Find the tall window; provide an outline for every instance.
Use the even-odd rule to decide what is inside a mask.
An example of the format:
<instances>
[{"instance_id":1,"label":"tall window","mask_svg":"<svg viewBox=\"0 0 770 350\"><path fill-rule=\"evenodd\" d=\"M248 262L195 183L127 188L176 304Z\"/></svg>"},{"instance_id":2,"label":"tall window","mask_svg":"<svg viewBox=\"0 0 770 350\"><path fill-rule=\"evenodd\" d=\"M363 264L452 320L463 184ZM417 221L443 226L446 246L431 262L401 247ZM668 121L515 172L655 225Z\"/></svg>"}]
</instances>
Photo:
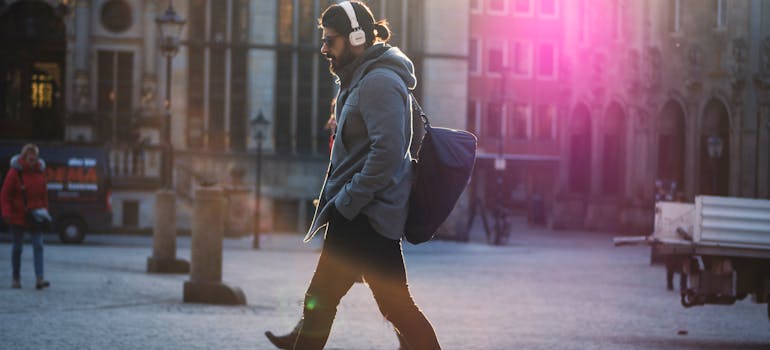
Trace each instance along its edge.
<instances>
[{"instance_id":1,"label":"tall window","mask_svg":"<svg viewBox=\"0 0 770 350\"><path fill-rule=\"evenodd\" d=\"M544 43L539 45L538 66L538 75L540 78L551 79L556 78L556 54L554 45L549 43Z\"/></svg>"},{"instance_id":2,"label":"tall window","mask_svg":"<svg viewBox=\"0 0 770 350\"><path fill-rule=\"evenodd\" d=\"M555 129L557 114L557 106L550 104L538 106L538 112L534 124L534 135L537 140L551 140L555 139Z\"/></svg>"},{"instance_id":3,"label":"tall window","mask_svg":"<svg viewBox=\"0 0 770 350\"><path fill-rule=\"evenodd\" d=\"M245 150L248 138L246 84L247 86L247 50L245 44L248 38L248 0L228 0L224 1L190 0L188 75L188 93L187 144L190 149L207 149L216 151L237 150Z\"/></svg>"},{"instance_id":4,"label":"tall window","mask_svg":"<svg viewBox=\"0 0 770 350\"><path fill-rule=\"evenodd\" d=\"M673 33L678 33L681 29L681 0L669 0L669 14L670 18L669 25L669 31Z\"/></svg>"},{"instance_id":5,"label":"tall window","mask_svg":"<svg viewBox=\"0 0 770 350\"><path fill-rule=\"evenodd\" d=\"M507 13L507 9L508 5L507 0L486 0L487 2L488 13L492 15L506 15Z\"/></svg>"},{"instance_id":6,"label":"tall window","mask_svg":"<svg viewBox=\"0 0 770 350\"><path fill-rule=\"evenodd\" d=\"M530 131L530 122L532 113L532 109L530 105L522 103L515 103L512 112L510 115L511 121L508 125L507 135L512 139L517 140L524 140L529 139Z\"/></svg>"},{"instance_id":7,"label":"tall window","mask_svg":"<svg viewBox=\"0 0 770 350\"><path fill-rule=\"evenodd\" d=\"M532 73L532 58L533 54L531 42L517 41L512 42L513 66L513 72L515 76L522 77L531 77Z\"/></svg>"},{"instance_id":8,"label":"tall window","mask_svg":"<svg viewBox=\"0 0 770 350\"><path fill-rule=\"evenodd\" d=\"M487 58L488 62L487 67L487 72L493 75L497 75L501 73L504 67L504 63L506 59L506 46L504 41L498 40L488 40L487 53Z\"/></svg>"},{"instance_id":9,"label":"tall window","mask_svg":"<svg viewBox=\"0 0 770 350\"><path fill-rule=\"evenodd\" d=\"M541 17L548 18L553 18L558 16L558 0L539 0L539 13Z\"/></svg>"},{"instance_id":10,"label":"tall window","mask_svg":"<svg viewBox=\"0 0 770 350\"><path fill-rule=\"evenodd\" d=\"M329 151L328 142L329 132L324 127L330 115L330 107L334 93L334 84L331 76L326 68L329 64L318 53L320 32L316 27L316 19L320 14L321 9L325 8L333 2L325 0L318 1L308 0L279 0L278 5L278 34L279 46L276 53L277 62L276 73L276 99L274 125L276 153L283 154L312 155L326 155ZM372 5L373 10L379 12L380 6Z\"/></svg>"},{"instance_id":11,"label":"tall window","mask_svg":"<svg viewBox=\"0 0 770 350\"><path fill-rule=\"evenodd\" d=\"M513 0L513 11L514 15L519 16L530 16L534 13L533 9L532 0Z\"/></svg>"},{"instance_id":12,"label":"tall window","mask_svg":"<svg viewBox=\"0 0 770 350\"><path fill-rule=\"evenodd\" d=\"M482 12L482 6L483 0L470 0L470 12L474 14L477 14Z\"/></svg>"},{"instance_id":13,"label":"tall window","mask_svg":"<svg viewBox=\"0 0 770 350\"><path fill-rule=\"evenodd\" d=\"M487 102L486 115L482 126L483 130L482 134L484 138L489 139L500 139L502 132L502 114L503 106L499 101Z\"/></svg>"},{"instance_id":14,"label":"tall window","mask_svg":"<svg viewBox=\"0 0 770 350\"><path fill-rule=\"evenodd\" d=\"M135 142L131 127L133 107L133 64L134 56L132 52L118 51L108 51L98 50L97 55L97 81L98 90L97 105L97 116L99 123L99 133L102 140L108 142Z\"/></svg>"},{"instance_id":15,"label":"tall window","mask_svg":"<svg viewBox=\"0 0 770 350\"><path fill-rule=\"evenodd\" d=\"M727 11L726 0L715 0L716 4L717 17L716 20L716 28L725 28L727 25Z\"/></svg>"}]
</instances>

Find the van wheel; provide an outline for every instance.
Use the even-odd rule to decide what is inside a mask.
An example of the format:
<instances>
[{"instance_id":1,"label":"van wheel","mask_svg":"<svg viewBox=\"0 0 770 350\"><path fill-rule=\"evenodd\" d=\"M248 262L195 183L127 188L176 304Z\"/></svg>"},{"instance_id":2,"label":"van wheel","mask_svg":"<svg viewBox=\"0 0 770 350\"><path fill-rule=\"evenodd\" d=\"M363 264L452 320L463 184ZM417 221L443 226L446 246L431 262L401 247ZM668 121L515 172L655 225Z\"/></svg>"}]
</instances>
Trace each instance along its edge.
<instances>
[{"instance_id":1,"label":"van wheel","mask_svg":"<svg viewBox=\"0 0 770 350\"><path fill-rule=\"evenodd\" d=\"M59 236L62 243L80 243L84 240L85 236L85 224L80 218L66 218L61 221L59 225Z\"/></svg>"}]
</instances>

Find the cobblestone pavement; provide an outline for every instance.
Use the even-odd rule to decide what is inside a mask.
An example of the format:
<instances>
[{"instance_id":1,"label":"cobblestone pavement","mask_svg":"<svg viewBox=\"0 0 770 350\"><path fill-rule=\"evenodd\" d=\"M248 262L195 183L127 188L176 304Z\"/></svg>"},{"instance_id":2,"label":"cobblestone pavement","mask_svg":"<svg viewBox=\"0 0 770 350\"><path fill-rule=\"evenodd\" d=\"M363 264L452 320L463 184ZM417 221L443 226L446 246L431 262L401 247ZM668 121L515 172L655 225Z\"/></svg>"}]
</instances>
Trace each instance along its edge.
<instances>
[{"instance_id":1,"label":"cobblestone pavement","mask_svg":"<svg viewBox=\"0 0 770 350\"><path fill-rule=\"evenodd\" d=\"M433 242L420 246L404 245L411 288L418 304L433 322L444 349L770 349L770 325L764 305L745 300L729 306L680 307L677 293L665 291L664 268L649 265L649 249L640 247L612 248L611 235L569 231L554 231L518 225L507 247L495 247L480 243ZM46 276L52 283L51 289L35 291L31 247L26 244L22 264L22 290L10 289L10 246L6 235L0 235L0 259L7 268L0 269L0 349L272 349L262 334L266 330L288 332L300 317L302 297L318 257L319 240L307 245L301 243L301 235L264 235L261 250L250 250L250 238L226 240L224 246L223 280L244 290L249 305L232 307L182 303L182 287L188 276L145 274L146 259L152 252L150 236L92 235L82 245L60 245L52 235L45 250ZM369 290L357 283L342 302L326 349L395 349L399 346L392 330L379 314ZM178 238L178 258L190 259L190 237ZM473 240L478 241L480 233L474 231Z\"/></svg>"}]
</instances>

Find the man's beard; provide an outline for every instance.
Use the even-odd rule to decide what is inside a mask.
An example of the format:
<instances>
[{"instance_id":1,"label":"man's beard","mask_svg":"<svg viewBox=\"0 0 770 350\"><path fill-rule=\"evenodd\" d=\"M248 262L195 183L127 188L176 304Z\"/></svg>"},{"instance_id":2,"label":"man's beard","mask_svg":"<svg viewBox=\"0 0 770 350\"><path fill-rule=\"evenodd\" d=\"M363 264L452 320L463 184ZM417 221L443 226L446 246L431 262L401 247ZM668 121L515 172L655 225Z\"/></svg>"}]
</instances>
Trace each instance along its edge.
<instances>
[{"instance_id":1,"label":"man's beard","mask_svg":"<svg viewBox=\"0 0 770 350\"><path fill-rule=\"evenodd\" d=\"M329 71L334 75L338 76L340 71L346 66L354 61L355 57L350 49L346 48L338 57L330 55L326 55L326 57L329 61Z\"/></svg>"}]
</instances>

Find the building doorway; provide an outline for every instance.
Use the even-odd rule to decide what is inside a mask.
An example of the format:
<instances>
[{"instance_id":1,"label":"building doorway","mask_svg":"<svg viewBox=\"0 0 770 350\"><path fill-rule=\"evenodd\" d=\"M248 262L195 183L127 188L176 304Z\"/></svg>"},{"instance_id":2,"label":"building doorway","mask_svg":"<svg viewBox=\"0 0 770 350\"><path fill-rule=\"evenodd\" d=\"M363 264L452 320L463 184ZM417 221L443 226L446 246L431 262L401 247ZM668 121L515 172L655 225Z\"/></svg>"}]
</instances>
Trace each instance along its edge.
<instances>
[{"instance_id":1,"label":"building doorway","mask_svg":"<svg viewBox=\"0 0 770 350\"><path fill-rule=\"evenodd\" d=\"M60 16L53 8L43 1L19 1L1 10L0 15L0 139L62 140L64 133L64 98L63 90L66 47L65 26Z\"/></svg>"}]
</instances>

